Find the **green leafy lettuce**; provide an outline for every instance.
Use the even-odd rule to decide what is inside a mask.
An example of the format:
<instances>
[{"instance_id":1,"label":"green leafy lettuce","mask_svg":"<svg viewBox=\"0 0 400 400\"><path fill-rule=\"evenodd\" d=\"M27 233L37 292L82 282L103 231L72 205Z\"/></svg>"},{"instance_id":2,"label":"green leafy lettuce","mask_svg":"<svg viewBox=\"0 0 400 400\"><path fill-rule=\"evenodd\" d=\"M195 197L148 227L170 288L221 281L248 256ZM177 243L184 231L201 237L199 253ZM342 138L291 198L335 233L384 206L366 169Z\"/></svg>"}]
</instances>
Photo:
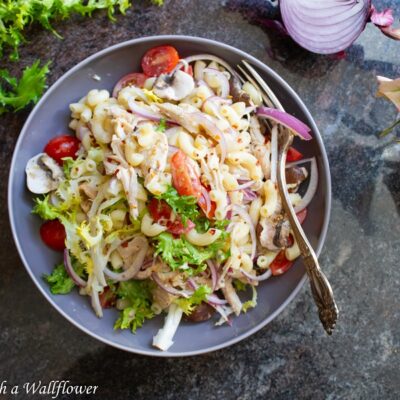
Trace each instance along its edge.
<instances>
[{"instance_id":1,"label":"green leafy lettuce","mask_svg":"<svg viewBox=\"0 0 400 400\"><path fill-rule=\"evenodd\" d=\"M169 186L166 192L165 192L155 197L159 200L163 200L172 208L173 212L181 217L182 222L185 227L188 219L194 221L199 215L199 211L197 207L197 198L193 196L183 196L179 195L175 188Z\"/></svg>"},{"instance_id":2,"label":"green leafy lettuce","mask_svg":"<svg viewBox=\"0 0 400 400\"><path fill-rule=\"evenodd\" d=\"M188 241L182 236L179 238L175 238L169 233L164 232L154 238L154 242L155 254L160 256L170 267L173 270L186 268L186 271L190 274L197 273L193 270L193 266L201 267L198 269L200 271L206 268L205 260L222 257L226 257L228 252L226 249L226 239L228 234L226 232L222 232L219 238L212 244L206 247L195 246ZM186 267L190 265L191 269Z\"/></svg>"},{"instance_id":3,"label":"green leafy lettuce","mask_svg":"<svg viewBox=\"0 0 400 400\"><path fill-rule=\"evenodd\" d=\"M39 99L46 86L46 77L49 71L49 63L41 67L39 61L37 61L31 66L25 68L19 81L10 75L8 71L4 69L0 70L0 114L4 113L7 109L11 109L14 111L18 111L30 103L36 103ZM7 83L9 90L4 87L3 83Z\"/></svg>"},{"instance_id":4,"label":"green leafy lettuce","mask_svg":"<svg viewBox=\"0 0 400 400\"><path fill-rule=\"evenodd\" d=\"M140 281L130 280L132 281L120 282L120 283L116 291L118 298L124 300L128 305L123 309L117 321L115 322L114 329L130 329L134 333L138 327L142 326L146 319L151 319L155 315L151 309L152 300L151 291L153 287L151 281Z\"/></svg>"},{"instance_id":5,"label":"green leafy lettuce","mask_svg":"<svg viewBox=\"0 0 400 400\"><path fill-rule=\"evenodd\" d=\"M74 288L75 284L69 276L66 271L64 265L61 263L56 265L53 271L50 275L43 275L43 279L49 284L51 293L54 294L68 294Z\"/></svg>"},{"instance_id":6,"label":"green leafy lettuce","mask_svg":"<svg viewBox=\"0 0 400 400\"><path fill-rule=\"evenodd\" d=\"M206 300L207 295L211 294L212 292L211 288L205 285L202 285L197 288L193 294L193 295L188 298L180 298L175 300L175 302L183 311L186 315L190 315L196 306L200 304L204 301Z\"/></svg>"}]
</instances>

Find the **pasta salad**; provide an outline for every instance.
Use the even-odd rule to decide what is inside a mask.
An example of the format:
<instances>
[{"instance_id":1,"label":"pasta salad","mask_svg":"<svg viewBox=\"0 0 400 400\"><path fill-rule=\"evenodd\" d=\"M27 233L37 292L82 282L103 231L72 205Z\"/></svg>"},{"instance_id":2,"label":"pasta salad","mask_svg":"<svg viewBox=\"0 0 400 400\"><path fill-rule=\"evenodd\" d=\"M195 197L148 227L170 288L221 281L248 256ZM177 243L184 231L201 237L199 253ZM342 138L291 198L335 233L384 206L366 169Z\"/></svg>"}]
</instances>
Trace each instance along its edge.
<instances>
[{"instance_id":1,"label":"pasta salad","mask_svg":"<svg viewBox=\"0 0 400 400\"><path fill-rule=\"evenodd\" d=\"M165 325L153 337L153 346L167 351L182 318L196 323L213 318L216 324L232 323L232 318L257 306L257 286L266 279L285 273L300 254L282 205L276 183L279 126L285 125L306 141L311 139L308 128L294 117L264 105L261 93L249 82L241 80L235 70L223 60L209 54L200 54L181 59L174 47L166 45L150 49L142 58L142 71L125 75L110 92L101 88L91 90L80 100L70 104L71 120L69 128L76 134L56 136L49 141L42 152L29 160L26 167L28 189L36 195L33 212L45 220L39 231L44 243L54 250L63 252L64 260L45 278L53 294L67 294L76 287L81 295L88 297L97 316L102 317L105 308L115 307L121 312L113 328L135 330L157 314L166 313ZM292 146L287 155L286 179L291 200L301 224L306 217L308 205L316 191L318 174L315 159L306 159ZM308 187L298 190L307 179Z\"/></svg>"}]
</instances>

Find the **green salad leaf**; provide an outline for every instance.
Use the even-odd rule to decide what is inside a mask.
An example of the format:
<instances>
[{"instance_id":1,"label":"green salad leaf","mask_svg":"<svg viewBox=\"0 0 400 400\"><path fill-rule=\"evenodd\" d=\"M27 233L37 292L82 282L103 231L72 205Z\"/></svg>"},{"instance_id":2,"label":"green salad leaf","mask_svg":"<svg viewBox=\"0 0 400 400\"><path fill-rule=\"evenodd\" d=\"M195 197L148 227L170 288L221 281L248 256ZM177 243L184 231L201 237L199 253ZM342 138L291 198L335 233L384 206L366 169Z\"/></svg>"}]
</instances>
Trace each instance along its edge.
<instances>
[{"instance_id":1,"label":"green salad leaf","mask_svg":"<svg viewBox=\"0 0 400 400\"><path fill-rule=\"evenodd\" d=\"M211 294L212 292L211 288L206 285L200 285L195 291L191 297L187 298L179 298L174 301L183 311L186 315L190 315L196 306L200 304L206 300L207 295Z\"/></svg>"},{"instance_id":2,"label":"green salad leaf","mask_svg":"<svg viewBox=\"0 0 400 400\"><path fill-rule=\"evenodd\" d=\"M165 118L161 118L161 119L157 127L156 126L156 131L161 133L165 132L166 128L166 120Z\"/></svg>"},{"instance_id":3,"label":"green salad leaf","mask_svg":"<svg viewBox=\"0 0 400 400\"><path fill-rule=\"evenodd\" d=\"M43 275L43 279L49 284L51 293L54 294L66 294L70 293L73 288L74 288L75 284L66 271L63 263L61 263L56 265L53 271L50 275Z\"/></svg>"},{"instance_id":4,"label":"green salad leaf","mask_svg":"<svg viewBox=\"0 0 400 400\"><path fill-rule=\"evenodd\" d=\"M155 315L151 309L152 299L151 291L153 287L151 281L140 281L130 280L132 281L120 282L116 292L119 299L125 300L127 306L122 311L117 321L115 322L114 329L130 329L134 333L138 327L142 326L146 319L151 319Z\"/></svg>"},{"instance_id":5,"label":"green salad leaf","mask_svg":"<svg viewBox=\"0 0 400 400\"><path fill-rule=\"evenodd\" d=\"M222 232L220 237L212 244L206 247L195 246L188 241L182 236L179 238L175 238L169 233L164 232L154 238L155 255L160 255L164 262L168 264L172 270L181 269L185 266L200 266L199 272L205 268L205 261L209 259L218 258L219 252L225 254L224 248L226 245L227 232ZM192 268L188 268L186 269L189 274L193 273Z\"/></svg>"},{"instance_id":6,"label":"green salad leaf","mask_svg":"<svg viewBox=\"0 0 400 400\"><path fill-rule=\"evenodd\" d=\"M166 192L162 193L161 195L155 196L158 200L163 200L172 208L173 212L181 217L182 222L185 227L189 219L193 221L200 215L199 211L197 207L197 201L196 197L192 196L183 196L179 195L175 188L169 186Z\"/></svg>"},{"instance_id":7,"label":"green salad leaf","mask_svg":"<svg viewBox=\"0 0 400 400\"><path fill-rule=\"evenodd\" d=\"M14 111L18 111L31 103L37 103L42 93L46 86L46 77L49 71L49 63L48 63L41 67L40 65L40 61L36 61L32 66L25 68L19 81L14 77L11 76L7 70L0 70L0 79L6 83L11 89L7 90L0 81L0 114L4 113L7 109L11 109Z\"/></svg>"},{"instance_id":8,"label":"green salad leaf","mask_svg":"<svg viewBox=\"0 0 400 400\"><path fill-rule=\"evenodd\" d=\"M41 199L38 197L34 199L35 204L32 210L32 213L37 215L44 220L53 220L59 217L60 215L60 211L54 206L49 202L49 197L47 194L45 197Z\"/></svg>"}]
</instances>

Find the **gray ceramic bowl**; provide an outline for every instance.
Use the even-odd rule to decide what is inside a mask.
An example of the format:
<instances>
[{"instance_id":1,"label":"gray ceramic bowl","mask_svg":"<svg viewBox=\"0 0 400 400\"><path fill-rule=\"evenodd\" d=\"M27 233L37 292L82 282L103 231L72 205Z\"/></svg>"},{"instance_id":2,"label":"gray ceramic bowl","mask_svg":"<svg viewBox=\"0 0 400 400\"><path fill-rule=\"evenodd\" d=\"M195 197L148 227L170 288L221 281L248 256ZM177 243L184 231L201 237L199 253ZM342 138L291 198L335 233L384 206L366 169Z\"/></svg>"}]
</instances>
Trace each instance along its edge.
<instances>
[{"instance_id":1,"label":"gray ceramic bowl","mask_svg":"<svg viewBox=\"0 0 400 400\"><path fill-rule=\"evenodd\" d=\"M329 217L331 189L328 161L319 132L309 112L298 96L281 77L269 68L248 54L224 44L200 38L177 36L158 36L124 42L104 50L84 60L61 77L46 93L31 113L23 128L16 146L10 171L8 204L13 235L22 260L29 274L46 299L66 318L80 329L105 343L130 352L159 356L188 356L220 349L233 344L256 332L275 318L289 303L299 291L306 279L304 268L300 260L284 275L270 279L260 285L258 305L255 309L235 319L232 327L226 326L217 327L211 322L195 324L183 322L174 337L175 343L168 352L161 352L151 347L152 338L163 323L160 317L148 322L134 335L127 331L113 331L113 325L118 313L114 310L105 310L104 319L98 319L92 310L87 297L79 296L76 290L70 295L53 296L42 279L42 275L52 270L53 265L61 260L61 255L48 249L41 241L38 234L40 219L31 214L33 196L26 190L24 169L29 158L40 152L51 137L68 131L69 113L68 103L76 101L93 88L111 89L121 76L139 68L141 57L147 49L157 45L170 44L177 48L181 56L202 53L212 53L235 65L245 58L253 63L278 96L286 110L304 121L312 128L314 140L296 145L307 156L317 156L320 177L318 191L309 208L309 215L304 225L309 240L319 255L326 234ZM91 78L95 73L103 79L99 82Z\"/></svg>"}]
</instances>

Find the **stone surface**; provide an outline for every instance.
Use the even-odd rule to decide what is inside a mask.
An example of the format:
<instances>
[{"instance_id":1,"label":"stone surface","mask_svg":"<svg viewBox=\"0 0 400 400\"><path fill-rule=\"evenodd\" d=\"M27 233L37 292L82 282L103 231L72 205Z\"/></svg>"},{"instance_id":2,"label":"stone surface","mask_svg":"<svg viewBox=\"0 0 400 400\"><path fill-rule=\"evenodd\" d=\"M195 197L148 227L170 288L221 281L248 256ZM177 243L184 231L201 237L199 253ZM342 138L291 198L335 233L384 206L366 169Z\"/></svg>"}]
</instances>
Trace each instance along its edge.
<instances>
[{"instance_id":1,"label":"stone surface","mask_svg":"<svg viewBox=\"0 0 400 400\"><path fill-rule=\"evenodd\" d=\"M97 398L111 399L263 399L269 397L276 399L397 399L400 392L400 316L399 289L400 209L399 148L378 137L377 132L391 123L395 117L395 108L375 96L375 75L400 76L400 45L387 39L371 25L348 51L344 59L314 55L298 48L289 40L267 31L260 24L260 17L269 14L269 3L261 0L203 1L166 1L163 9L139 1L125 16L118 16L115 24L110 23L105 14L97 13L91 20L78 18L54 25L64 40L34 27L29 33L29 42L21 51L21 65L12 64L3 59L1 65L15 70L37 58L53 61L50 79L51 84L76 63L99 50L121 41L137 37L160 34L186 34L211 38L243 49L274 68L297 91L311 111L323 135L331 165L333 189L333 208L327 240L320 259L334 288L341 314L338 326L331 338L324 334L318 321L308 287L303 288L296 300L274 321L258 333L233 347L203 356L181 359L155 359L129 354L103 345L73 327L50 306L35 288L18 257L9 228L6 203L6 184L13 147L29 111L1 116L0 133L1 172L0 247L1 251L0 308L0 381L7 380L10 384L67 379L74 384L95 384L100 386ZM381 8L396 5L396 0L378 2Z\"/></svg>"}]
</instances>

